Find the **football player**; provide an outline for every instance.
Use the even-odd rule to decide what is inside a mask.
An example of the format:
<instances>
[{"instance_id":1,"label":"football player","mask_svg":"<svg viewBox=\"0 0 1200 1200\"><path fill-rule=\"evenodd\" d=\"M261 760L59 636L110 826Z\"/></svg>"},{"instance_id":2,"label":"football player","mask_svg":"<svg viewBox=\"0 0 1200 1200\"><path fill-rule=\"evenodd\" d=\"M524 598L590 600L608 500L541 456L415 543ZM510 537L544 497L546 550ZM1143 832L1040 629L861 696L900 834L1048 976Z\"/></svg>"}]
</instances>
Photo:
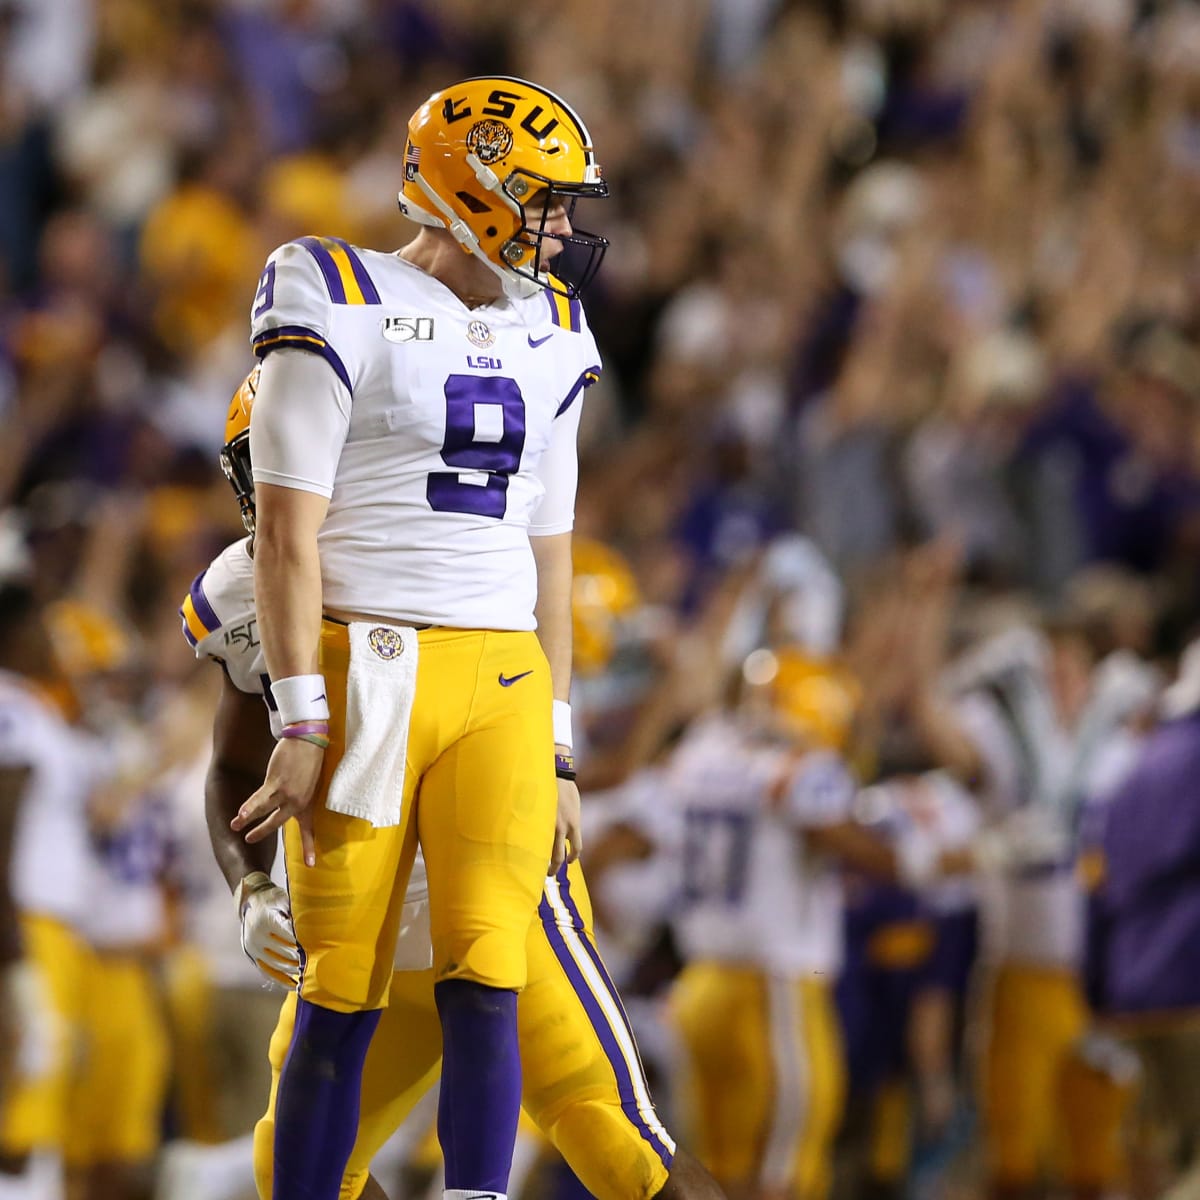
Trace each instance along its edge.
<instances>
[{"instance_id":1,"label":"football player","mask_svg":"<svg viewBox=\"0 0 1200 1200\"><path fill-rule=\"evenodd\" d=\"M1084 903L1073 832L1083 800L1110 792L1135 760L1138 737L1130 726L1155 695L1155 674L1126 651L1115 652L1096 664L1092 647L1072 620L1041 630L1021 626L993 636L972 649L948 673L947 696L935 702L947 763L976 787L986 819L1062 829L1059 851L1033 867L996 873L981 890L981 934L987 1026L982 1068L982 1116L990 1194L998 1200L1019 1200L1040 1195L1054 1177L1074 1196L1086 1200L1119 1186L1125 1167L1120 1125L1128 1089L1121 1077L1092 1069L1076 1052L1090 1019L1081 979Z\"/></svg>"},{"instance_id":2,"label":"football player","mask_svg":"<svg viewBox=\"0 0 1200 1200\"><path fill-rule=\"evenodd\" d=\"M578 862L573 862L545 882L539 915L527 932L528 979L517 1006L525 1107L590 1190L602 1200L639 1200L653 1196L717 1200L721 1193L696 1161L676 1147L655 1111L620 1001L595 949L590 900ZM250 464L248 425L255 398L257 368L234 397L221 462L237 493L250 537L232 545L195 581L181 609L185 634L198 655L222 662L225 677L214 725L214 752L206 787L209 826L216 856L235 896L242 924L242 946L264 975L291 988L302 973L288 894L269 880L275 844L270 839L249 844L229 830L229 819L259 779L282 725L270 701L253 594L255 486ZM339 1194L346 1200L384 1195L368 1173L373 1156L435 1080L443 1050L430 945L430 906L423 862L419 855L402 906L387 1005L366 1055L358 1135ZM301 1002L294 993L286 998L269 1053L275 1078L270 1105L257 1131L256 1175L263 1200L272 1194L272 1147L278 1119L278 1089Z\"/></svg>"},{"instance_id":3,"label":"football player","mask_svg":"<svg viewBox=\"0 0 1200 1200\"><path fill-rule=\"evenodd\" d=\"M87 903L88 802L93 782L93 757L66 718L70 692L55 657L41 607L25 584L7 583L0 587L0 810L12 836L10 882L20 927L5 927L7 957L13 960L4 980L18 1039L10 1078L0 1098L0 1196L7 1200L29 1200L38 1185L29 1162L35 1151L60 1156L66 1145L71 1068L79 1050L85 1000L84 973L89 954L80 929Z\"/></svg>"},{"instance_id":4,"label":"football player","mask_svg":"<svg viewBox=\"0 0 1200 1200\"><path fill-rule=\"evenodd\" d=\"M443 1050L439 1127L449 1197L504 1196L522 1096L516 1004L526 980L526 934L542 897L544 877L581 849L569 713L571 548L580 394L599 376L599 359L578 298L608 244L572 226L575 203L608 193L585 125L564 99L523 79L468 79L432 95L410 119L400 209L422 228L398 253L359 249L331 236L287 243L269 257L252 304L252 341L263 367L251 428L258 513L254 570L258 627L282 729L262 785L235 817L235 828L257 841L284 829L292 917L301 954L296 1026L277 1094L275 1196L333 1200L354 1142L363 1058L389 994L395 941L416 845L423 849ZM574 284L550 275L550 261L568 246L583 259Z\"/></svg>"},{"instance_id":5,"label":"football player","mask_svg":"<svg viewBox=\"0 0 1200 1200\"><path fill-rule=\"evenodd\" d=\"M731 1196L823 1198L830 1191L832 1142L842 1114L845 1085L844 1053L831 990L842 960L842 893L836 862L852 864L870 875L914 885L942 871L971 869L971 852L950 852L914 824L894 846L864 829L850 815L857 787L841 756L857 705L857 683L833 661L814 660L792 649L756 651L747 658L736 703L698 718L662 768L656 829L644 828L643 852L673 843L683 874L680 903L672 918L676 939L687 964L675 983L670 1004L684 1047L698 1156ZM668 809L676 816L674 831L662 817Z\"/></svg>"}]
</instances>

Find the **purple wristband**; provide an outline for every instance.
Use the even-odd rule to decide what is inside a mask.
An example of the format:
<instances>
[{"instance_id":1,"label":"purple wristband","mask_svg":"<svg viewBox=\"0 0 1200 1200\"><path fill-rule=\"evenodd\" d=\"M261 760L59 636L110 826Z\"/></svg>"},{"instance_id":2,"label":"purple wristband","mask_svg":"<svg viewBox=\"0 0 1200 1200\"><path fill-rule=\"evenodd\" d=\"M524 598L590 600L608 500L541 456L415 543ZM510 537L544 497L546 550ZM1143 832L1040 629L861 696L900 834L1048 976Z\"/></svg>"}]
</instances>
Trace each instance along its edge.
<instances>
[{"instance_id":1,"label":"purple wristband","mask_svg":"<svg viewBox=\"0 0 1200 1200\"><path fill-rule=\"evenodd\" d=\"M329 722L324 720L315 720L311 721L295 722L285 726L279 737L304 740L324 749L330 745L329 729Z\"/></svg>"}]
</instances>

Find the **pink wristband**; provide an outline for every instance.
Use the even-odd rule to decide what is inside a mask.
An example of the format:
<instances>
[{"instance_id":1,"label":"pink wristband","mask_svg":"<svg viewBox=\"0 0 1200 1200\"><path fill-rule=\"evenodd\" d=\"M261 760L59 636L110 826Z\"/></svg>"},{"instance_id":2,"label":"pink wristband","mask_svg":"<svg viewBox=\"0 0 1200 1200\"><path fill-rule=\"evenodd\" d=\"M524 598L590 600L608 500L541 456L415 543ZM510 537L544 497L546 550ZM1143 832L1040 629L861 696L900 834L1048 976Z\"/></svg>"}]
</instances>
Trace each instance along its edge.
<instances>
[{"instance_id":1,"label":"pink wristband","mask_svg":"<svg viewBox=\"0 0 1200 1200\"><path fill-rule=\"evenodd\" d=\"M308 741L322 748L327 748L330 742L329 733L329 721L319 720L292 723L285 726L280 734L280 738L292 738Z\"/></svg>"}]
</instances>

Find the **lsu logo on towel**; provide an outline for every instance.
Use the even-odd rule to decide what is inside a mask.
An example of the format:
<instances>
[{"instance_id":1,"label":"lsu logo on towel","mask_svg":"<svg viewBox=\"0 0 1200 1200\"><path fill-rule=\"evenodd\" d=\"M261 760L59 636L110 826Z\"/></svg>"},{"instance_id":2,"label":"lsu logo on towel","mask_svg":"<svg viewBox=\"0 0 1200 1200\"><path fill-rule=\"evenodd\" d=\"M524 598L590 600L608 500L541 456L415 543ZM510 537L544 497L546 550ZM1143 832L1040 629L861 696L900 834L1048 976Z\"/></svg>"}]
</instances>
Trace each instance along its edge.
<instances>
[{"instance_id":1,"label":"lsu logo on towel","mask_svg":"<svg viewBox=\"0 0 1200 1200\"><path fill-rule=\"evenodd\" d=\"M403 641L401 637L395 630L385 627L376 627L367 634L367 642L372 651L385 661L391 661L401 654L403 650Z\"/></svg>"}]
</instances>

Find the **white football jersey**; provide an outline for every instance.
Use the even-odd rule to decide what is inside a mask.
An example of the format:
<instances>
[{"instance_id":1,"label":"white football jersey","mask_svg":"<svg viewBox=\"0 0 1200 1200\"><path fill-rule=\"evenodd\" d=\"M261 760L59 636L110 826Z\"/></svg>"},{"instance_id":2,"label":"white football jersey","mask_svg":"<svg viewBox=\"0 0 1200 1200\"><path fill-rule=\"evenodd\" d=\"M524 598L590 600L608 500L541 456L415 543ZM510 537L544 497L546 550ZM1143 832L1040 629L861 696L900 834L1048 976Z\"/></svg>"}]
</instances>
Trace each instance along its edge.
<instances>
[{"instance_id":1,"label":"white football jersey","mask_svg":"<svg viewBox=\"0 0 1200 1200\"><path fill-rule=\"evenodd\" d=\"M338 429L344 438L332 481L315 479L303 470L302 450L288 451L275 462L250 423L255 480L332 496L319 537L324 603L334 609L395 617L402 621L464 628L533 629L536 576L529 535L567 532L573 524L576 435L582 391L600 375L599 354L578 302L548 292L469 309L445 286L393 253L362 250L332 238L305 238L277 248L266 264L252 310L252 339L259 358L278 348L300 348L323 356L342 383ZM543 504L547 481L567 471L569 488L553 488L552 512Z\"/></svg>"},{"instance_id":2,"label":"white football jersey","mask_svg":"<svg viewBox=\"0 0 1200 1200\"><path fill-rule=\"evenodd\" d=\"M1134 760L1135 735L1124 723L1127 707L1104 686L1104 676L1098 672L1092 695L1074 730L1064 727L1054 710L1047 670L1041 659L1019 660L1014 654L1012 664L1005 660L986 679L991 684L955 698L955 711L966 735L971 739L986 768L980 794L986 817L995 820L1024 805L1036 805L1057 816L1066 828L1074 828L1081 803L1114 788ZM1086 926L1086 903L1072 848L1060 862L1009 874L989 875L981 880L982 951L989 962L1077 969L1082 959ZM1009 648L1000 638L981 650L998 655Z\"/></svg>"},{"instance_id":3,"label":"white football jersey","mask_svg":"<svg viewBox=\"0 0 1200 1200\"><path fill-rule=\"evenodd\" d=\"M0 764L7 767L29 767L30 773L18 813L10 884L20 911L51 916L79 928L87 907L87 866L89 859L88 800L95 777L95 758L87 740L70 727L54 709L17 676L0 671Z\"/></svg>"},{"instance_id":4,"label":"white football jersey","mask_svg":"<svg viewBox=\"0 0 1200 1200\"><path fill-rule=\"evenodd\" d=\"M682 816L680 855L684 873L681 906L675 924L684 957L756 966L780 975L835 974L843 960L843 894L837 866L805 847L804 830L837 823L849 818L856 790L849 772L834 754L818 752L799 758L784 749L756 744L736 722L723 716L698 721L670 759L663 781L664 797Z\"/></svg>"},{"instance_id":5,"label":"white football jersey","mask_svg":"<svg viewBox=\"0 0 1200 1200\"><path fill-rule=\"evenodd\" d=\"M169 815L159 790L145 792L133 800L117 828L100 831L90 840L86 874L87 904L79 929L87 941L97 950L127 953L159 945L168 931L165 883L167 868L173 852Z\"/></svg>"},{"instance_id":6,"label":"white football jersey","mask_svg":"<svg viewBox=\"0 0 1200 1200\"><path fill-rule=\"evenodd\" d=\"M268 708L272 733L278 738L282 728L270 691L265 656L258 636L254 597L253 563L249 538L243 538L226 547L193 582L180 608L184 636L200 659L209 658L223 665L232 684L240 691L261 697ZM418 850L405 902L424 898L427 892L424 862Z\"/></svg>"}]
</instances>

